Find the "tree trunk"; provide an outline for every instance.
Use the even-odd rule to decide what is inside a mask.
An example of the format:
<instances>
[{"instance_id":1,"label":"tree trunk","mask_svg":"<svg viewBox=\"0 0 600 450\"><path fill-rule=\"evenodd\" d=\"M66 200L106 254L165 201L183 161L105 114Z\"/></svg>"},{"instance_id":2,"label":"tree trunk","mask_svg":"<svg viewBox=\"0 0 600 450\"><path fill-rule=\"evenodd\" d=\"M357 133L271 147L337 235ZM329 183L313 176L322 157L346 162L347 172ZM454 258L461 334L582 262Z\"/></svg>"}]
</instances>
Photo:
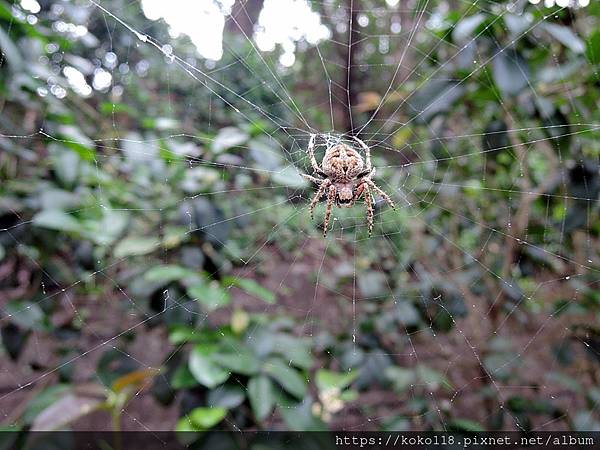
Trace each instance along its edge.
<instances>
[{"instance_id":1,"label":"tree trunk","mask_svg":"<svg viewBox=\"0 0 600 450\"><path fill-rule=\"evenodd\" d=\"M344 122L345 131L350 134L354 134L354 129L358 127L354 122L352 114L352 107L358 103L359 83L360 75L355 65L357 60L356 55L359 49L358 14L360 7L359 0L346 0L349 20L348 25L347 42L347 46L345 58L346 68L346 76L343 83L346 96L346 107L347 113Z\"/></svg>"},{"instance_id":2,"label":"tree trunk","mask_svg":"<svg viewBox=\"0 0 600 450\"><path fill-rule=\"evenodd\" d=\"M257 21L263 6L264 0L238 0L233 4L231 15L227 17L225 25L225 32L241 34L249 38L253 37L254 26Z\"/></svg>"}]
</instances>

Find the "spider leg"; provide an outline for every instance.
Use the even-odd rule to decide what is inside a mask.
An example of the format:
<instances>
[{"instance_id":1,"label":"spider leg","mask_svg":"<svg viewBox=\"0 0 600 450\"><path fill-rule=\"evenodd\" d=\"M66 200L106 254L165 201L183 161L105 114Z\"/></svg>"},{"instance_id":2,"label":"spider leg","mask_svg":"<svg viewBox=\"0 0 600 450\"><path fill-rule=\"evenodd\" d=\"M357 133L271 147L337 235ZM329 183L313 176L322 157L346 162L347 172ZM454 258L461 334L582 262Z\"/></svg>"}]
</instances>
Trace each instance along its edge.
<instances>
[{"instance_id":1,"label":"spider leg","mask_svg":"<svg viewBox=\"0 0 600 450\"><path fill-rule=\"evenodd\" d=\"M355 136L352 136L354 140L356 140L363 149L365 153L365 161L366 165L365 168L365 172L370 172L372 167L371 160L370 149L362 140Z\"/></svg>"},{"instance_id":2,"label":"spider leg","mask_svg":"<svg viewBox=\"0 0 600 450\"><path fill-rule=\"evenodd\" d=\"M373 228L374 216L373 201L371 192L368 184L366 183L361 186L364 186L364 197L367 210L367 214L368 234L371 238Z\"/></svg>"},{"instance_id":3,"label":"spider leg","mask_svg":"<svg viewBox=\"0 0 600 450\"><path fill-rule=\"evenodd\" d=\"M367 186L363 179L357 186L356 191L354 195L353 202L357 201L360 198L364 191Z\"/></svg>"},{"instance_id":4,"label":"spider leg","mask_svg":"<svg viewBox=\"0 0 600 450\"><path fill-rule=\"evenodd\" d=\"M327 188L330 186L331 182L330 180L323 180L320 185L310 204L309 208L310 210L311 219L314 219L314 210L316 206L319 201L323 196Z\"/></svg>"},{"instance_id":5,"label":"spider leg","mask_svg":"<svg viewBox=\"0 0 600 450\"><path fill-rule=\"evenodd\" d=\"M314 183L319 185L319 184L323 183L324 180L323 180L307 174L301 174L304 178Z\"/></svg>"},{"instance_id":6,"label":"spider leg","mask_svg":"<svg viewBox=\"0 0 600 450\"><path fill-rule=\"evenodd\" d=\"M330 220L331 213L335 198L336 192L336 187L330 184L327 198L327 202L325 218L324 225L324 232L323 236L326 237L328 231Z\"/></svg>"},{"instance_id":7,"label":"spider leg","mask_svg":"<svg viewBox=\"0 0 600 450\"><path fill-rule=\"evenodd\" d=\"M316 136L316 134L311 134L307 150L313 170L317 173L322 173L322 171L317 162L314 152L314 148Z\"/></svg>"},{"instance_id":8,"label":"spider leg","mask_svg":"<svg viewBox=\"0 0 600 450\"><path fill-rule=\"evenodd\" d=\"M366 183L382 197L393 209L395 209L395 205L394 203L387 193L386 193L375 184L372 180L368 178L364 178L364 182Z\"/></svg>"}]
</instances>

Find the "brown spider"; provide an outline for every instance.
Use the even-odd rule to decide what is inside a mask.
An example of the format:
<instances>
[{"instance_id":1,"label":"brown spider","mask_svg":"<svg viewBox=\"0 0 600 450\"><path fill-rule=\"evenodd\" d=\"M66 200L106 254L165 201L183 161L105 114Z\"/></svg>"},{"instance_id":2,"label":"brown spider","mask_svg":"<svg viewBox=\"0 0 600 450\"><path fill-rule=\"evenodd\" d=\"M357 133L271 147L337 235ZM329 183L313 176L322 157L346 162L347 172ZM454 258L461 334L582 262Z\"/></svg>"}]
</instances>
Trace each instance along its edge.
<instances>
[{"instance_id":1,"label":"brown spider","mask_svg":"<svg viewBox=\"0 0 600 450\"><path fill-rule=\"evenodd\" d=\"M391 207L395 209L395 205L389 196L374 183L371 179L376 169L371 167L370 148L357 137L352 136L364 150L366 163L357 151L344 143L339 143L327 148L320 168L314 154L315 134L311 134L307 151L315 174L321 178L305 174L302 176L320 186L319 187L310 204L310 213L313 218L314 209L321 198L327 193L327 200L324 227L324 237L328 231L331 213L334 201L338 207L352 207L357 200L364 194L365 203L367 208L367 217L369 236L372 234L374 210L371 189L380 194Z\"/></svg>"}]
</instances>

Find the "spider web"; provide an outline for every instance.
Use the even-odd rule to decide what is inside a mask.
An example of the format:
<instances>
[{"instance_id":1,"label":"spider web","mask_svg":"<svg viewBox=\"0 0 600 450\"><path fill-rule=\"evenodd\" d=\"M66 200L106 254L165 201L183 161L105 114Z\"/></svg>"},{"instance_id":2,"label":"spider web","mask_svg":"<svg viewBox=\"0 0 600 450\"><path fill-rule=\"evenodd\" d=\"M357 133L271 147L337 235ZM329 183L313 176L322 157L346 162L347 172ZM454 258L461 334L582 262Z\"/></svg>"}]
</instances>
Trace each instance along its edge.
<instances>
[{"instance_id":1,"label":"spider web","mask_svg":"<svg viewBox=\"0 0 600 450\"><path fill-rule=\"evenodd\" d=\"M90 14L103 17L108 31L124 26L134 39L128 54L115 56L125 63L135 52L150 50L165 55L166 76L187 76L193 89L205 92L232 110L239 119L259 128L285 161L281 167L271 168L239 162L209 161L196 154L181 154L191 169L209 168L224 176L231 173L267 178L261 187L209 190L176 199L168 209L187 208L190 200L206 196L226 205L237 195L253 193L267 204L250 203L244 210L197 227L191 219L184 235L200 230L211 233L215 225L242 220L258 221L266 216L274 225L263 228L249 251L242 253L227 241L219 241L236 266L214 268L228 271L237 279L253 278L262 264L270 275L264 281L278 296L294 300L275 305L253 306L255 312L290 315L298 321L297 334L319 342L337 335L350 335L351 348L345 354L324 344L315 368L345 371L358 367L351 357L374 364L383 361L417 373L391 405L377 402L389 387L367 389L330 418L332 426L352 430L380 429L399 416L415 430L431 425L445 431L451 424L450 410L468 411L472 389L489 387L489 407L471 418L483 422L500 411L506 411L506 429L522 429L522 418L505 403L515 393L558 402L566 415L581 409L581 398L562 394L556 384L540 379L543 364L559 369L546 346L570 335L570 329L543 300L555 290L565 291L563 309L578 302L583 283L593 288L598 282L597 238L588 230L597 217L597 201L569 192L566 170L569 158L558 153L552 162L559 190L544 186L544 178L532 182L530 154L539 149L549 158L549 143L568 136L576 141L597 131L600 125L580 116L573 88L564 76L554 83L566 97L577 123L536 126L518 124L511 106L497 90L495 100L510 121L506 130L480 131L464 116L451 123L426 119L440 103L421 103L419 95L432 81L453 82L436 102L450 99L475 77L487 73L485 68L511 51L511 44L524 37L538 39L540 26L551 22L564 6L550 13L546 5L499 5L481 1L459 1L465 8L460 20L487 9L500 15L457 46L435 31L442 12L436 2L426 0L410 8L396 7L361 9L349 16L345 7L334 9L329 21L357 31L361 47L372 46L395 56L382 65L357 61L347 65L386 80L388 87L365 114L350 113L349 124L371 148L376 183L394 199L398 210L392 211L377 197L373 238L367 238L365 209L361 200L351 209L334 209L328 239L321 238L322 205L313 223L307 219L307 205L314 192L313 187L282 182L282 177L294 178L298 172L312 173L305 150L310 134L319 134L318 160L326 147L348 138L335 127L343 113L333 110L342 102L351 112L350 90L336 77L338 61L327 59L330 47L347 48L358 43L323 39L313 46L323 68L321 87L328 99L303 109L282 75L272 68L271 55L260 51L251 36L242 36L252 48L248 56L239 55L225 44L223 52L237 57L230 67L247 68L257 86L267 90L278 100L268 108L251 99L250 92L237 92L227 77L228 66L209 69L174 51L175 43L163 42L98 1L90 0ZM21 366L6 364L2 372L9 389L0 396L1 416L11 421L12 399L42 387L58 372L111 348L145 368L159 369L177 354L170 347L162 359L139 348L125 351L119 340L169 311L182 308L198 316L197 326L210 323L210 315L190 309L190 301L164 294L164 309L151 315L130 292L130 286L114 277L114 269L127 266L132 256L112 260L69 285L39 286L44 295L37 303L66 300L80 322L93 324L76 301L76 289L95 280L113 286L117 301L128 304L129 316L116 332L89 326L84 350L45 370L28 374ZM546 200L544 236L554 227L551 204L562 204L566 212L574 201L587 201L583 255L569 255L553 240L530 237L526 226L532 202ZM211 138L178 132L154 138L124 136L116 118L111 132L94 137L97 170L116 158L124 162L132 155L149 166L158 159L162 142L182 141L211 146ZM541 19L530 19L510 43L494 41L495 50L487 55L472 50L474 41L520 8L541 10ZM527 251L561 266L560 273L533 279L526 291L520 292L513 264L503 265L499 256L506 247L525 261ZM488 170L488 155L505 149L519 163L520 175L508 186L496 186ZM161 426L133 406L138 398L122 409L125 429L149 430ZM395 318L386 324L397 331L391 340L375 347L364 318L373 317L375 330L387 316ZM86 144L76 139L66 139L43 130L33 135L1 135L16 142L53 142L65 144ZM499 347L516 332L518 345L510 349L512 356L490 364L490 338ZM448 80L445 70L467 54L474 58L462 79ZM14 225L0 231L19 243L18 229L34 222L23 217ZM508 136L505 146L481 149L481 140L494 135ZM462 179L465 163L478 160L482 169L477 178ZM276 248L293 234L296 245L287 259L277 255ZM324 109L332 119L330 130L317 129L313 116ZM502 225L481 211L487 201L498 203ZM535 423L536 430L563 428L562 416ZM167 208L143 205L122 209L133 214L164 212ZM387 24L388 34L369 34L367 25L371 19ZM533 370L533 375L507 380L501 372ZM3 306L4 321L17 319L29 309L10 311ZM438 39L427 52L419 44L422 35ZM421 310L425 324L417 327L407 319ZM442 62L434 58L435 53L450 46L451 52ZM561 242L567 238L565 214L559 221ZM103 187L99 182L96 200L105 210ZM544 95L528 80L528 88L537 101ZM444 318L452 324L449 332L440 331L439 321ZM525 318L531 318L527 333L517 333ZM556 68L562 71L558 53L551 49ZM249 64L249 55L258 59L261 71ZM286 118L270 112L278 107L286 111ZM410 405L425 398L425 406L413 409ZM576 338L598 357L587 340ZM531 312L522 312L522 304L531 304ZM52 283L52 277L31 257ZM410 18L407 28L400 18ZM350 69L345 80L350 85ZM64 98L60 90L52 94Z\"/></svg>"}]
</instances>

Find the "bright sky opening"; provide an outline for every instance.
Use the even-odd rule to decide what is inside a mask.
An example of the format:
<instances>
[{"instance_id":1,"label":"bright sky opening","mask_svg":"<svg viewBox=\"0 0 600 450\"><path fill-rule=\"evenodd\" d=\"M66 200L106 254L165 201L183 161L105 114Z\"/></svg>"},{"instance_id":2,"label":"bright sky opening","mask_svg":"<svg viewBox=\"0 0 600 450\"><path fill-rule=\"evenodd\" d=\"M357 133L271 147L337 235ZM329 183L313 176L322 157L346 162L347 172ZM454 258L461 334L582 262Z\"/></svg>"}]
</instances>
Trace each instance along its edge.
<instances>
[{"instance_id":1,"label":"bright sky opening","mask_svg":"<svg viewBox=\"0 0 600 450\"><path fill-rule=\"evenodd\" d=\"M223 52L223 31L226 17L231 11L235 0L196 0L192 2L188 0L142 0L144 14L151 20L164 19L169 26L173 37L183 34L188 35L202 57L215 61L221 59ZM258 22L254 38L258 48L266 52L275 50L278 45L284 50L278 61L285 66L292 66L295 60L295 42L304 39L312 45L330 37L330 32L321 22L319 14L313 11L306 0L265 0Z\"/></svg>"}]
</instances>

